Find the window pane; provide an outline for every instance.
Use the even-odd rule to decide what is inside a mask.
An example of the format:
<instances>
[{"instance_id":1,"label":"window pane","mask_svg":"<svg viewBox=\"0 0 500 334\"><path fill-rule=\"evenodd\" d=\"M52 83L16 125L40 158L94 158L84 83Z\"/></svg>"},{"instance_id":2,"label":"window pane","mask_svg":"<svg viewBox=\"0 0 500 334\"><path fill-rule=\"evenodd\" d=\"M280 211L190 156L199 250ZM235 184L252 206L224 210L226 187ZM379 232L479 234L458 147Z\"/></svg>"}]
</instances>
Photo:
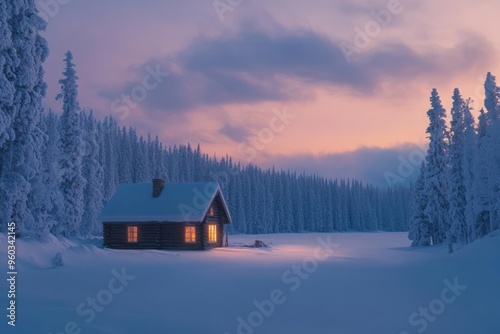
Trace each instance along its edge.
<instances>
[{"instance_id":1,"label":"window pane","mask_svg":"<svg viewBox=\"0 0 500 334\"><path fill-rule=\"evenodd\" d=\"M185 229L185 242L193 243L196 242L196 231L194 226L186 226Z\"/></svg>"},{"instance_id":2,"label":"window pane","mask_svg":"<svg viewBox=\"0 0 500 334\"><path fill-rule=\"evenodd\" d=\"M138 227L136 226L128 226L127 229L127 239L129 243L136 243L138 239Z\"/></svg>"},{"instance_id":3,"label":"window pane","mask_svg":"<svg viewBox=\"0 0 500 334\"><path fill-rule=\"evenodd\" d=\"M209 224L211 225L208 225L208 241L211 242L217 242L217 225L213 224Z\"/></svg>"}]
</instances>

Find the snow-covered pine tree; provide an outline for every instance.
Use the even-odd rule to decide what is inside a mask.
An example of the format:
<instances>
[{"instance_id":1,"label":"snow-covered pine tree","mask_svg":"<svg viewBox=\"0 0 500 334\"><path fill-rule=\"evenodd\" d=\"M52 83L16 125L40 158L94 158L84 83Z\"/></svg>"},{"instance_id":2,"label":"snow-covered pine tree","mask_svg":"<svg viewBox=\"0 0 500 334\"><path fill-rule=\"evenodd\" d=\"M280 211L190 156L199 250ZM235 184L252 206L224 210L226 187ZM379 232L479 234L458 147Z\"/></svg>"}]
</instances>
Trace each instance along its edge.
<instances>
[{"instance_id":1,"label":"snow-covered pine tree","mask_svg":"<svg viewBox=\"0 0 500 334\"><path fill-rule=\"evenodd\" d=\"M63 199L60 190L61 172L59 166L60 157L59 144L60 139L58 129L59 118L51 109L47 114L43 116L39 127L44 131L41 154L42 166L40 176L36 178L32 181L32 192L30 195L29 206L33 213L35 220L35 226L34 230L35 236L42 240L47 238L49 232L54 232L58 227L58 219L61 215L63 207Z\"/></svg>"},{"instance_id":2,"label":"snow-covered pine tree","mask_svg":"<svg viewBox=\"0 0 500 334\"><path fill-rule=\"evenodd\" d=\"M468 238L465 216L466 199L465 196L466 191L463 165L464 163L464 143L465 127L464 116L466 105L462 97L458 88L455 88L452 98L454 102L450 112L452 118L450 124L450 140L448 153L449 161L448 201L449 205L450 228L447 232L447 240L451 250L453 242L467 242Z\"/></svg>"},{"instance_id":3,"label":"snow-covered pine tree","mask_svg":"<svg viewBox=\"0 0 500 334\"><path fill-rule=\"evenodd\" d=\"M136 148L135 162L138 174L137 175L137 182L149 182L151 178L151 173L149 167L150 167L148 150L147 141L141 136L138 141Z\"/></svg>"},{"instance_id":4,"label":"snow-covered pine tree","mask_svg":"<svg viewBox=\"0 0 500 334\"><path fill-rule=\"evenodd\" d=\"M486 171L488 178L488 195L490 208L489 227L490 232L500 227L500 139L500 89L496 83L496 78L489 72L485 82L485 91L486 95L484 103L487 110L488 124L485 137L483 137L484 142L483 150L487 155L487 159L484 159L486 164Z\"/></svg>"},{"instance_id":5,"label":"snow-covered pine tree","mask_svg":"<svg viewBox=\"0 0 500 334\"><path fill-rule=\"evenodd\" d=\"M447 151L448 132L445 120L446 116L446 112L442 105L437 90L433 89L431 95L431 109L427 112L430 122L430 124L426 131L429 135L429 146L426 159L425 184L425 192L428 199L425 211L427 218L430 223L432 244L439 244L446 241L446 234L449 228L448 211L449 206L447 196L447 168L448 164Z\"/></svg>"},{"instance_id":6,"label":"snow-covered pine tree","mask_svg":"<svg viewBox=\"0 0 500 334\"><path fill-rule=\"evenodd\" d=\"M467 238L464 242L470 242L476 238L475 227L474 229L475 221L475 213L474 209L475 197L475 191L474 186L475 182L474 163L476 155L477 143L477 137L474 117L473 117L471 112L472 108L470 105L472 100L466 99L464 106L464 140L463 163L464 182L466 203L465 210L465 219L467 227Z\"/></svg>"},{"instance_id":7,"label":"snow-covered pine tree","mask_svg":"<svg viewBox=\"0 0 500 334\"><path fill-rule=\"evenodd\" d=\"M99 148L98 161L103 171L103 181L101 186L100 187L101 192L102 196L102 201L101 206L105 206L107 200L104 196L105 190L104 192L105 187L104 172L106 161L105 142L104 135L103 122L99 120L100 121L96 121L96 140Z\"/></svg>"},{"instance_id":8,"label":"snow-covered pine tree","mask_svg":"<svg viewBox=\"0 0 500 334\"><path fill-rule=\"evenodd\" d=\"M489 122L496 120L500 118L500 89L496 83L496 77L489 72L488 71L484 86L485 90L485 96L484 105L488 113Z\"/></svg>"},{"instance_id":9,"label":"snow-covered pine tree","mask_svg":"<svg viewBox=\"0 0 500 334\"><path fill-rule=\"evenodd\" d=\"M491 123L488 127L486 136L484 137L485 151L487 155L485 170L486 170L488 178L488 189L487 187L490 209L489 207L490 215L490 222L489 231L497 230L500 226L500 119L490 119Z\"/></svg>"},{"instance_id":10,"label":"snow-covered pine tree","mask_svg":"<svg viewBox=\"0 0 500 334\"><path fill-rule=\"evenodd\" d=\"M7 168L11 165L7 151L7 144L14 139L14 130L12 126L12 120L14 116L13 112L14 90L14 84L11 77L9 80L8 74L14 65L12 58L8 53L13 51L11 31L9 21L11 13L11 5L6 1L0 1L0 211L0 232L6 231L7 225L7 220L11 218L6 213L11 211L10 205L7 201L6 197L7 193L2 189L6 186L6 181L5 175L8 171Z\"/></svg>"},{"instance_id":11,"label":"snow-covered pine tree","mask_svg":"<svg viewBox=\"0 0 500 334\"><path fill-rule=\"evenodd\" d=\"M0 197L0 225L3 229L8 221L17 221L17 232L21 235L27 235L32 234L35 222L33 214L27 204L30 193L32 191L31 182L40 175L41 165L40 155L42 131L38 128L42 111L42 99L46 91L46 85L43 79L43 72L42 64L48 56L48 48L45 39L40 36L40 32L45 29L46 24L38 15L34 0L24 1L2 1L2 7L0 11L0 23L2 32L0 39L0 68L2 72L0 76L0 121L2 129L0 139L2 148L1 154Z\"/></svg>"},{"instance_id":12,"label":"snow-covered pine tree","mask_svg":"<svg viewBox=\"0 0 500 334\"><path fill-rule=\"evenodd\" d=\"M119 164L118 173L119 183L132 183L133 178L132 173L133 175L132 169L133 165L132 160L133 154L129 136L125 127L122 128L119 134L119 141L120 141L118 153Z\"/></svg>"},{"instance_id":13,"label":"snow-covered pine tree","mask_svg":"<svg viewBox=\"0 0 500 334\"><path fill-rule=\"evenodd\" d=\"M61 217L63 206L63 198L60 190L61 172L59 164L60 158L59 116L51 110L49 110L42 119L46 140L42 154L42 171L44 179L43 183L45 200L51 205L48 206L49 212L48 220L47 222L53 233L59 223L58 217Z\"/></svg>"},{"instance_id":14,"label":"snow-covered pine tree","mask_svg":"<svg viewBox=\"0 0 500 334\"><path fill-rule=\"evenodd\" d=\"M101 225L98 219L101 210L103 206L103 170L99 159L100 149L98 144L97 129L97 124L94 118L92 110L88 114L85 112L81 112L81 123L84 129L83 136L85 147L85 154L83 159L82 172L86 182L84 190L84 209L82 219L82 223L80 227L80 234L84 236L90 236L101 235L102 231Z\"/></svg>"},{"instance_id":15,"label":"snow-covered pine tree","mask_svg":"<svg viewBox=\"0 0 500 334\"><path fill-rule=\"evenodd\" d=\"M69 50L65 55L65 69L63 73L64 78L59 81L61 88L61 93L57 95L56 99L63 101L61 120L60 118L61 154L60 164L62 173L61 178L61 189L64 200L64 213L62 218L63 223L59 226L62 228L58 232L65 236L74 236L79 234L84 208L84 196L85 180L82 175L82 161L84 154L84 144L82 136L82 128L80 122L80 108L78 100L78 92L77 77L72 53Z\"/></svg>"},{"instance_id":16,"label":"snow-covered pine tree","mask_svg":"<svg viewBox=\"0 0 500 334\"><path fill-rule=\"evenodd\" d=\"M130 160L131 158L131 172L132 182L135 183L140 182L141 172L138 165L138 158L140 151L138 145L138 138L136 132L134 128L130 127L128 131L128 145L130 145L131 155Z\"/></svg>"},{"instance_id":17,"label":"snow-covered pine tree","mask_svg":"<svg viewBox=\"0 0 500 334\"><path fill-rule=\"evenodd\" d=\"M430 245L431 237L431 230L429 221L425 212L428 200L425 191L425 163L422 161L420 168L420 173L413 188L411 206L408 238L412 241L412 246L426 246Z\"/></svg>"},{"instance_id":18,"label":"snow-covered pine tree","mask_svg":"<svg viewBox=\"0 0 500 334\"><path fill-rule=\"evenodd\" d=\"M37 139L38 150L36 150L36 160L41 162L39 171L30 183L31 190L28 197L27 205L30 210L32 217L32 221L27 221L26 225L29 229L31 235L40 240L47 240L51 229L57 219L51 215L57 202L52 202L51 191L58 190L57 177L52 170L47 169L45 163L50 164L48 155L50 150L51 139L49 137L47 124L43 116L38 126L34 128L32 135ZM55 185L56 189L51 188Z\"/></svg>"},{"instance_id":19,"label":"snow-covered pine tree","mask_svg":"<svg viewBox=\"0 0 500 334\"><path fill-rule=\"evenodd\" d=\"M295 224L294 219L295 221L295 218L293 214L292 197L292 192L290 182L291 177L290 176L289 171L287 176L286 179L283 171L282 176L283 180L284 178L284 195L283 193L285 200L285 213L284 218L286 222L287 230L289 231L293 231L293 227ZM333 217L333 210L332 212L332 217ZM333 218L332 218L332 222L333 222Z\"/></svg>"},{"instance_id":20,"label":"snow-covered pine tree","mask_svg":"<svg viewBox=\"0 0 500 334\"><path fill-rule=\"evenodd\" d=\"M489 232L490 222L490 216L491 202L489 190L488 161L488 148L486 135L489 124L488 116L484 109L480 109L480 114L478 118L477 135L477 144L476 151L474 155L474 202L475 222L474 233L477 237L481 237Z\"/></svg>"},{"instance_id":21,"label":"snow-covered pine tree","mask_svg":"<svg viewBox=\"0 0 500 334\"><path fill-rule=\"evenodd\" d=\"M146 147L146 151L148 164L148 168L149 174L147 175L147 179L148 181L156 177L155 172L156 164L154 152L153 141L152 141L150 133L149 132L147 136ZM188 164L191 169L193 167L189 164Z\"/></svg>"},{"instance_id":22,"label":"snow-covered pine tree","mask_svg":"<svg viewBox=\"0 0 500 334\"><path fill-rule=\"evenodd\" d=\"M9 74L14 65L11 53L14 51L12 43L12 35L9 23L11 12L11 4L6 1L0 1L0 175L1 175L3 163L2 162L4 156L2 148L7 141L13 139L14 132L12 126L12 120L14 115L12 113L12 106L14 99L14 83L10 77L9 79Z\"/></svg>"},{"instance_id":23,"label":"snow-covered pine tree","mask_svg":"<svg viewBox=\"0 0 500 334\"><path fill-rule=\"evenodd\" d=\"M107 117L104 121L102 127L103 133L101 147L104 151L104 158L105 160L103 165L104 173L104 189L103 194L105 202L109 200L115 191L119 183L118 168L118 152L116 151L119 141L119 132L116 121L111 117Z\"/></svg>"},{"instance_id":24,"label":"snow-covered pine tree","mask_svg":"<svg viewBox=\"0 0 500 334\"><path fill-rule=\"evenodd\" d=\"M154 141L153 144L153 160L155 161L154 165L153 176L156 177L160 177L165 178L165 169L164 162L162 158L162 154L163 148L162 144L161 144L158 136L156 136ZM193 165L195 169L198 169L198 160L193 160ZM195 177L194 182L195 181L200 181Z\"/></svg>"}]
</instances>

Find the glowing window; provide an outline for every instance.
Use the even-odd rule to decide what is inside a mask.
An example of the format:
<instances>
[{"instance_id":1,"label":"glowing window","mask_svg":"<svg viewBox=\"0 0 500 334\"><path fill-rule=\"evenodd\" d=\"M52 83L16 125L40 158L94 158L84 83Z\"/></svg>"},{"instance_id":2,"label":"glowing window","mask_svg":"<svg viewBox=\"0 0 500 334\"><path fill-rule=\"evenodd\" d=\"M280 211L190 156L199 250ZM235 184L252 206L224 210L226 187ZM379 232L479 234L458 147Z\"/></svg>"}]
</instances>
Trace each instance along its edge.
<instances>
[{"instance_id":1,"label":"glowing window","mask_svg":"<svg viewBox=\"0 0 500 334\"><path fill-rule=\"evenodd\" d=\"M210 207L209 213L212 217L214 214L214 208L212 207Z\"/></svg>"},{"instance_id":2,"label":"glowing window","mask_svg":"<svg viewBox=\"0 0 500 334\"><path fill-rule=\"evenodd\" d=\"M213 224L209 224L208 227L208 242L213 243L217 242L217 225Z\"/></svg>"},{"instance_id":3,"label":"glowing window","mask_svg":"<svg viewBox=\"0 0 500 334\"><path fill-rule=\"evenodd\" d=\"M138 227L136 226L128 226L127 228L128 242L131 243L137 243L138 239Z\"/></svg>"},{"instance_id":4,"label":"glowing window","mask_svg":"<svg viewBox=\"0 0 500 334\"><path fill-rule=\"evenodd\" d=\"M186 226L185 229L185 242L188 243L195 243L196 241L196 231L195 226Z\"/></svg>"}]
</instances>

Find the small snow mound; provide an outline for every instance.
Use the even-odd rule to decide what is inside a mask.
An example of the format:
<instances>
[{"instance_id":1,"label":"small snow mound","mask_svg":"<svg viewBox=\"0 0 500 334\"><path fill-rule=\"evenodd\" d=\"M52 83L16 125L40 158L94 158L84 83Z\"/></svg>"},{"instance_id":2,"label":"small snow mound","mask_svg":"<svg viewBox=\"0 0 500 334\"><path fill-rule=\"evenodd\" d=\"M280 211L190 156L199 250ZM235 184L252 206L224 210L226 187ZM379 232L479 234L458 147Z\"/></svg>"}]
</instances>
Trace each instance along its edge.
<instances>
[{"instance_id":1,"label":"small snow mound","mask_svg":"<svg viewBox=\"0 0 500 334\"><path fill-rule=\"evenodd\" d=\"M23 269L31 269L35 268L42 269L48 269L60 266L57 264L68 265L73 264L74 256L75 252L79 256L86 254L93 254L103 252L102 245L102 238L74 239L69 239L62 237L57 237L51 234L43 241L28 237L16 239L16 245L19 250L16 255L17 262ZM0 233L0 245L6 243L7 237L5 233ZM6 252L7 248L0 247L0 256ZM61 254L60 263L57 258L59 252Z\"/></svg>"},{"instance_id":2,"label":"small snow mound","mask_svg":"<svg viewBox=\"0 0 500 334\"><path fill-rule=\"evenodd\" d=\"M263 240L255 240L254 244L250 245L244 245L241 247L258 248L269 248L270 246L262 241Z\"/></svg>"},{"instance_id":3,"label":"small snow mound","mask_svg":"<svg viewBox=\"0 0 500 334\"><path fill-rule=\"evenodd\" d=\"M60 267L64 265L64 262L63 257L61 252L58 252L54 257L52 260L52 267L55 268Z\"/></svg>"}]
</instances>

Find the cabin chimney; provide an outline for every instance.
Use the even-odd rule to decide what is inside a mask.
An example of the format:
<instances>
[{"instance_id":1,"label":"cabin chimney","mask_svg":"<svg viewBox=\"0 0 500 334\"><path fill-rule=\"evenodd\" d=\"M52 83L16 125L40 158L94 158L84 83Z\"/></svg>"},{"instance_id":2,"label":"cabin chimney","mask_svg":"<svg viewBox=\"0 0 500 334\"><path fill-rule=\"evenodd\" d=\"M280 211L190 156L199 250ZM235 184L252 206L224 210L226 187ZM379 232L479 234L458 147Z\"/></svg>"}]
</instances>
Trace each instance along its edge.
<instances>
[{"instance_id":1,"label":"cabin chimney","mask_svg":"<svg viewBox=\"0 0 500 334\"><path fill-rule=\"evenodd\" d=\"M155 198L159 197L161 193L164 188L165 182L165 180L160 178L156 178L152 180L153 189L152 190L152 196Z\"/></svg>"}]
</instances>

